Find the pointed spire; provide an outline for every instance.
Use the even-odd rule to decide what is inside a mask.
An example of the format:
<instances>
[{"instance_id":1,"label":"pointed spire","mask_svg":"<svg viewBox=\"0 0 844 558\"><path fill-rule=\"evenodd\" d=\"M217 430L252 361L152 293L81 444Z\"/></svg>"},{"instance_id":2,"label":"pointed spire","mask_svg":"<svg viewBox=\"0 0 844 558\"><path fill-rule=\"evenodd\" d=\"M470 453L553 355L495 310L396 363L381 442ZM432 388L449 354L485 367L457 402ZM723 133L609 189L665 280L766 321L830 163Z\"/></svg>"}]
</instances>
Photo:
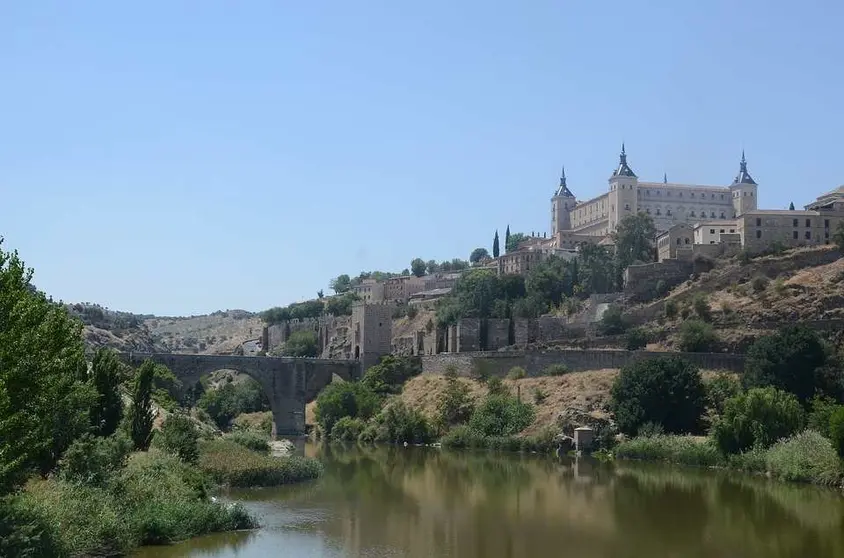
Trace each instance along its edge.
<instances>
[{"instance_id":1,"label":"pointed spire","mask_svg":"<svg viewBox=\"0 0 844 558\"><path fill-rule=\"evenodd\" d=\"M617 169L613 172L612 176L616 176L637 177L633 171L628 164L624 142L623 141L621 151L619 159L619 165Z\"/></svg>"},{"instance_id":2,"label":"pointed spire","mask_svg":"<svg viewBox=\"0 0 844 558\"><path fill-rule=\"evenodd\" d=\"M739 174L735 178L733 184L749 184L756 185L756 183L753 179L749 173L747 169L747 163L744 149L742 149L742 157L741 157Z\"/></svg>"},{"instance_id":3,"label":"pointed spire","mask_svg":"<svg viewBox=\"0 0 844 558\"><path fill-rule=\"evenodd\" d=\"M557 190L554 196L574 197L571 191L567 187L565 171L565 167L563 166L561 171L560 182Z\"/></svg>"},{"instance_id":4,"label":"pointed spire","mask_svg":"<svg viewBox=\"0 0 844 558\"><path fill-rule=\"evenodd\" d=\"M667 184L668 183L667 178L667 173L664 173L663 182L665 184Z\"/></svg>"}]
</instances>

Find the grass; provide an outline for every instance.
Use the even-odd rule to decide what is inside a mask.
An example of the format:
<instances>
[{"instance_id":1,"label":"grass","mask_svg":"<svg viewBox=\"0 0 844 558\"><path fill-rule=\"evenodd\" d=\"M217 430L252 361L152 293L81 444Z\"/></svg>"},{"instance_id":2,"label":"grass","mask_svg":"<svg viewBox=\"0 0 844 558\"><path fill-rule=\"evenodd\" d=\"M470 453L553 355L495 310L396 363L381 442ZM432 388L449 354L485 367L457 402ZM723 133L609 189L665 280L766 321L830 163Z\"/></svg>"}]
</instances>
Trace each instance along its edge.
<instances>
[{"instance_id":1,"label":"grass","mask_svg":"<svg viewBox=\"0 0 844 558\"><path fill-rule=\"evenodd\" d=\"M452 428L440 441L442 447L450 449L480 449L515 452L528 452L549 453L557 449L554 440L556 433L552 428L546 429L534 436L485 436L465 425Z\"/></svg>"},{"instance_id":2,"label":"grass","mask_svg":"<svg viewBox=\"0 0 844 558\"><path fill-rule=\"evenodd\" d=\"M842 475L840 460L830 441L817 432L808 430L778 442L768 449L766 456L766 466L773 476L789 481L808 482L824 485L832 485L840 482Z\"/></svg>"},{"instance_id":3,"label":"grass","mask_svg":"<svg viewBox=\"0 0 844 558\"><path fill-rule=\"evenodd\" d=\"M239 505L226 506L209 501L203 476L176 458L151 449L148 453L133 454L126 466L100 487L55 478L31 481L20 498L22 505L40 516L57 541L50 555L63 556L104 556L124 554L141 545L165 544L208 533L256 527L256 521Z\"/></svg>"},{"instance_id":4,"label":"grass","mask_svg":"<svg viewBox=\"0 0 844 558\"><path fill-rule=\"evenodd\" d=\"M619 444L615 450L615 456L624 459L636 459L705 467L720 466L725 464L725 459L714 444L709 439L701 440L688 436L664 435L660 435L637 437Z\"/></svg>"},{"instance_id":5,"label":"grass","mask_svg":"<svg viewBox=\"0 0 844 558\"><path fill-rule=\"evenodd\" d=\"M253 451L233 441L223 439L201 443L198 467L217 484L235 487L275 486L314 479L320 476L323 470L321 463L313 459L296 456L280 458Z\"/></svg>"}]
</instances>

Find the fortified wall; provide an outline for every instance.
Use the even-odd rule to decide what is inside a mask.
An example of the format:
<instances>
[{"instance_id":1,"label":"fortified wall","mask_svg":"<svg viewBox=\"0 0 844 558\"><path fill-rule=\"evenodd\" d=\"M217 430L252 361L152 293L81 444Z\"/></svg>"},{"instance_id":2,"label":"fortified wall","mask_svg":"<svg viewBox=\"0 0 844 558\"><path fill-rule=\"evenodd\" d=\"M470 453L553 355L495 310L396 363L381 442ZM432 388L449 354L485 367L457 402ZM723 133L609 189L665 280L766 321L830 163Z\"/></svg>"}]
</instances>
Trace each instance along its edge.
<instances>
[{"instance_id":1,"label":"fortified wall","mask_svg":"<svg viewBox=\"0 0 844 558\"><path fill-rule=\"evenodd\" d=\"M744 370L745 355L722 353L673 353L641 351L606 350L550 350L546 351L525 351L487 352L429 355L421 356L423 373L442 374L449 370L453 370L460 376L470 376L480 374L503 377L514 367L518 366L524 368L528 376L539 376L551 364L564 364L572 371L580 371L606 369L618 369L631 362L658 357L671 356L681 357L702 369L711 370L727 370L739 373Z\"/></svg>"},{"instance_id":2,"label":"fortified wall","mask_svg":"<svg viewBox=\"0 0 844 558\"><path fill-rule=\"evenodd\" d=\"M350 322L350 316L322 316L318 318L295 319L287 320L263 328L262 337L262 345L267 354L272 354L288 340L293 333L304 330L311 331L317 334L320 353L324 352L338 332L348 329Z\"/></svg>"}]
</instances>

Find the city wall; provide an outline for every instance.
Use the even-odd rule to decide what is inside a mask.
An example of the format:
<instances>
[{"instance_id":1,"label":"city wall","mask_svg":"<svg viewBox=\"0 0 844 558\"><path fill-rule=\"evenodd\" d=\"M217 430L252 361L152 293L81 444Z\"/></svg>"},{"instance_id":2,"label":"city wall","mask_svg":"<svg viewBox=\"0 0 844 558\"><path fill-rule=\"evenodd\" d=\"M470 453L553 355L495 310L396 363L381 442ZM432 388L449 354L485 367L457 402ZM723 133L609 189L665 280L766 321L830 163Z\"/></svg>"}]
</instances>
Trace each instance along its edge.
<instances>
[{"instance_id":1,"label":"city wall","mask_svg":"<svg viewBox=\"0 0 844 558\"><path fill-rule=\"evenodd\" d=\"M664 356L679 356L693 363L701 369L742 372L744 368L745 356L737 354L717 353L674 353L639 351L607 350L551 350L547 351L515 351L463 353L444 353L436 355L426 355L421 357L423 374L443 374L452 367L460 376L469 376L480 373L503 377L515 366L524 368L528 376L540 376L544 369L553 364L564 364L572 371L579 371L605 369L618 369L634 361Z\"/></svg>"}]
</instances>

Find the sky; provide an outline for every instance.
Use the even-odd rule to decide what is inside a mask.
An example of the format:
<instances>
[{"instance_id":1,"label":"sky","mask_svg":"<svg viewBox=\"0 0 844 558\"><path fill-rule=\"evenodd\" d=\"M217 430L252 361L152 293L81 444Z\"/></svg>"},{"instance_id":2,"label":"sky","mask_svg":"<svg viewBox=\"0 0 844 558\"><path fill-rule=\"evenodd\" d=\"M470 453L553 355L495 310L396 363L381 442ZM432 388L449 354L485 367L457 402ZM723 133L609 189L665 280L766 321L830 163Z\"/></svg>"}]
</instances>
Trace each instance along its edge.
<instances>
[{"instance_id":1,"label":"sky","mask_svg":"<svg viewBox=\"0 0 844 558\"><path fill-rule=\"evenodd\" d=\"M759 189L759 208L798 207L843 183L844 78L840 32L844 3L836 0L600 1L483 2L479 0L249 2L150 0L143 2L0 1L0 235L35 271L35 284L58 300L97 303L116 310L163 315L190 315L237 308L256 311L314 297L334 276L366 270L401 271L413 259L466 258L475 247L491 248L494 231L548 232L551 200L562 164L578 200L604 193L622 142L639 179L726 186L737 173L742 148Z\"/></svg>"}]
</instances>

